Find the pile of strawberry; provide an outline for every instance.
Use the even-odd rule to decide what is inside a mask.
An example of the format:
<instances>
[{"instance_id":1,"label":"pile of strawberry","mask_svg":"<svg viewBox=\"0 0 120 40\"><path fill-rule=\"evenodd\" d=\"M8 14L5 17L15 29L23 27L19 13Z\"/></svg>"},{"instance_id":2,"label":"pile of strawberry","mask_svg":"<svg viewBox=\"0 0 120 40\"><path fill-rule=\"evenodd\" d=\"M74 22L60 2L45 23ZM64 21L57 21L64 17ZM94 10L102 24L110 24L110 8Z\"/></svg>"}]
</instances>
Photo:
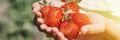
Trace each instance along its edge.
<instances>
[{"instance_id":1,"label":"pile of strawberry","mask_svg":"<svg viewBox=\"0 0 120 40\"><path fill-rule=\"evenodd\" d=\"M80 29L83 25L90 24L90 21L87 15L82 13L79 13L79 9L76 3L72 2L68 2L66 3L60 7L51 6L49 5L50 6L45 6L40 9L40 11L42 14L42 18L44 19L44 23L48 25L46 26L53 27L58 27L58 28L65 36L65 37L69 39L69 40L72 39L76 38L80 31Z\"/></svg>"}]
</instances>

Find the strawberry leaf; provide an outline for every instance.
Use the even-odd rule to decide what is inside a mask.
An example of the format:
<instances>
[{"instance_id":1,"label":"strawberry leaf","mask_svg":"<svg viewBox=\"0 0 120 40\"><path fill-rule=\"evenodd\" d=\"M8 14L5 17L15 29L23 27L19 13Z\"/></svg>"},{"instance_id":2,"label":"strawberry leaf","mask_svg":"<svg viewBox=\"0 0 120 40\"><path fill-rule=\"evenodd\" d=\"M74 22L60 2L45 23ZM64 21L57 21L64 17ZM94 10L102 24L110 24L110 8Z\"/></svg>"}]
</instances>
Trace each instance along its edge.
<instances>
[{"instance_id":1,"label":"strawberry leaf","mask_svg":"<svg viewBox=\"0 0 120 40\"><path fill-rule=\"evenodd\" d=\"M40 2L38 2L39 4L44 5L46 5Z\"/></svg>"},{"instance_id":2,"label":"strawberry leaf","mask_svg":"<svg viewBox=\"0 0 120 40\"><path fill-rule=\"evenodd\" d=\"M42 1L44 2L42 3L47 4L47 1L45 0Z\"/></svg>"}]
</instances>

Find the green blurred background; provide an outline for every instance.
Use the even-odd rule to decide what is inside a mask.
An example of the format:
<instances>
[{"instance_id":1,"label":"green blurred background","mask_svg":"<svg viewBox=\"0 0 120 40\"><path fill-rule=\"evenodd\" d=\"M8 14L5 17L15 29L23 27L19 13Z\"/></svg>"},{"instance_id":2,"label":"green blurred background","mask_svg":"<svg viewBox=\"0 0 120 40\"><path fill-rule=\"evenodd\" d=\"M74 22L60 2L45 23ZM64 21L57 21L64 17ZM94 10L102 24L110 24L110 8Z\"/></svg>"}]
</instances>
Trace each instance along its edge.
<instances>
[{"instance_id":1,"label":"green blurred background","mask_svg":"<svg viewBox=\"0 0 120 40\"><path fill-rule=\"evenodd\" d=\"M50 39L44 39L47 37L43 37L46 35L42 32L39 32L36 27L36 29L35 30L35 25L33 23L34 15L32 13L32 7L31 7L34 2L39 1L40 0L0 0L0 40L52 40Z\"/></svg>"}]
</instances>

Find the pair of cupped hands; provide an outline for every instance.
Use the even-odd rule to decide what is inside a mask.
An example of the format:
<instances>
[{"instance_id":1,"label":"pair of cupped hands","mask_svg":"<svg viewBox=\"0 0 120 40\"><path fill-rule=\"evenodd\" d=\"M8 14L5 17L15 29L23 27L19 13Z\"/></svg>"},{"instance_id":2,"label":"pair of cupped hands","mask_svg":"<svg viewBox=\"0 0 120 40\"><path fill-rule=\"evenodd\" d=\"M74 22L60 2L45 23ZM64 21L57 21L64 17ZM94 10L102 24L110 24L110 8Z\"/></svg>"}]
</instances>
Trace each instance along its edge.
<instances>
[{"instance_id":1,"label":"pair of cupped hands","mask_svg":"<svg viewBox=\"0 0 120 40\"><path fill-rule=\"evenodd\" d=\"M87 40L95 34L103 33L106 32L116 38L118 37L119 39L120 35L116 35L114 34L119 34L119 32L115 30L118 30L116 26L117 26L115 22L112 20L108 19L101 15L96 13L90 12L85 12L85 13L89 18L91 22L92 23L88 25L84 25L80 30L81 30L79 33L78 37L72 40ZM33 6L33 10L32 10L35 15L35 20L36 24L40 23L40 25L38 25L38 29L43 30L45 33L46 31L46 34L50 33L50 34L54 36L52 37L54 37L58 40L69 40L66 38L65 37L63 33L59 31L57 27L48 27L45 23L44 25L44 20L43 20L41 12L38 10L40 10L42 6L37 2L35 2L34 4L33 2L32 8ZM60 7L63 3L64 5L64 3L60 1L56 1L52 0L51 2L53 3L53 6ZM46 0L49 2L50 2L50 0Z\"/></svg>"}]
</instances>

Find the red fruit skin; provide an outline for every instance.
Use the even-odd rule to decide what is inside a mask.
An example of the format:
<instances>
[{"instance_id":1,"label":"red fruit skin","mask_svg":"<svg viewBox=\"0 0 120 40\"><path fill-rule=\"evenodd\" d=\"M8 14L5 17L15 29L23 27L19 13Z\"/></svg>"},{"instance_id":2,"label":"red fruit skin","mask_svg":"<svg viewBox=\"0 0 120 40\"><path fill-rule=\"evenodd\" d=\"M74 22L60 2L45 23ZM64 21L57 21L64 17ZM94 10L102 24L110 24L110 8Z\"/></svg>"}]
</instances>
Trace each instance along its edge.
<instances>
[{"instance_id":1,"label":"red fruit skin","mask_svg":"<svg viewBox=\"0 0 120 40\"><path fill-rule=\"evenodd\" d=\"M75 23L71 22L68 22L67 21L63 22L60 26L59 29L65 36L67 38L70 40L76 38L79 33L79 28Z\"/></svg>"},{"instance_id":2,"label":"red fruit skin","mask_svg":"<svg viewBox=\"0 0 120 40\"><path fill-rule=\"evenodd\" d=\"M79 13L79 9L76 3L72 2L69 2L61 6L63 8L67 11L70 10L72 10L72 13Z\"/></svg>"},{"instance_id":3,"label":"red fruit skin","mask_svg":"<svg viewBox=\"0 0 120 40\"><path fill-rule=\"evenodd\" d=\"M40 11L41 12L43 17L45 17L48 13L51 8L51 6L45 6L41 8Z\"/></svg>"},{"instance_id":4,"label":"red fruit skin","mask_svg":"<svg viewBox=\"0 0 120 40\"><path fill-rule=\"evenodd\" d=\"M86 14L80 13L74 13L76 14L71 14L72 16L71 15L71 20L81 28L83 25L86 25L91 23L89 18Z\"/></svg>"},{"instance_id":5,"label":"red fruit skin","mask_svg":"<svg viewBox=\"0 0 120 40\"><path fill-rule=\"evenodd\" d=\"M63 15L63 10L59 8L55 7L51 7L50 11L48 13L44 18L44 20L45 24L46 24L51 27L58 27L62 21Z\"/></svg>"}]
</instances>

